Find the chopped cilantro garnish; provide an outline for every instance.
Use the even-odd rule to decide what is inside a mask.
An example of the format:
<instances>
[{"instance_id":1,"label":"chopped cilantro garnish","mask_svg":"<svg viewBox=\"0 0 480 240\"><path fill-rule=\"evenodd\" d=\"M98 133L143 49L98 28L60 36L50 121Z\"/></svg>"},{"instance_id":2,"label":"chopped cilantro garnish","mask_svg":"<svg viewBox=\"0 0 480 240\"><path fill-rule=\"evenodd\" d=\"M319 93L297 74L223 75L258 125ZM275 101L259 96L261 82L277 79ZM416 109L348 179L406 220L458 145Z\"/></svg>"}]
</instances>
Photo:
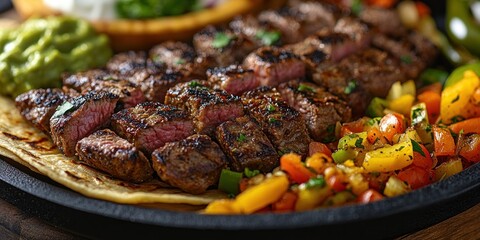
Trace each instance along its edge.
<instances>
[{"instance_id":1,"label":"chopped cilantro garnish","mask_svg":"<svg viewBox=\"0 0 480 240\"><path fill-rule=\"evenodd\" d=\"M277 120L274 118L270 118L268 119L269 123L275 123Z\"/></svg>"},{"instance_id":2,"label":"chopped cilantro garnish","mask_svg":"<svg viewBox=\"0 0 480 240\"><path fill-rule=\"evenodd\" d=\"M64 114L70 110L72 110L74 107L75 106L71 103L67 101L57 107L55 112L52 118L56 118L63 115Z\"/></svg>"},{"instance_id":3,"label":"chopped cilantro garnish","mask_svg":"<svg viewBox=\"0 0 480 240\"><path fill-rule=\"evenodd\" d=\"M357 86L357 84L355 80L350 80L352 81L349 81L347 86L345 87L344 92L345 94L349 94L353 92Z\"/></svg>"},{"instance_id":4,"label":"chopped cilantro garnish","mask_svg":"<svg viewBox=\"0 0 480 240\"><path fill-rule=\"evenodd\" d=\"M270 104L267 106L267 110L270 112L274 112L276 109L276 107L272 104Z\"/></svg>"},{"instance_id":5,"label":"chopped cilantro garnish","mask_svg":"<svg viewBox=\"0 0 480 240\"><path fill-rule=\"evenodd\" d=\"M403 63L407 64L411 64L412 63L412 59L411 56L407 55L404 55L400 57L400 59Z\"/></svg>"},{"instance_id":6,"label":"chopped cilantro garnish","mask_svg":"<svg viewBox=\"0 0 480 240\"><path fill-rule=\"evenodd\" d=\"M184 59L180 58L178 58L175 62L176 65L181 65L186 63Z\"/></svg>"},{"instance_id":7,"label":"chopped cilantro garnish","mask_svg":"<svg viewBox=\"0 0 480 240\"><path fill-rule=\"evenodd\" d=\"M237 138L237 141L240 142L244 142L246 139L246 135L242 133L241 132Z\"/></svg>"},{"instance_id":8,"label":"chopped cilantro garnish","mask_svg":"<svg viewBox=\"0 0 480 240\"><path fill-rule=\"evenodd\" d=\"M216 33L213 40L212 45L215 48L223 48L229 45L229 44L232 39L232 37L228 35L227 34L222 32L217 32L219 33Z\"/></svg>"},{"instance_id":9,"label":"chopped cilantro garnish","mask_svg":"<svg viewBox=\"0 0 480 240\"><path fill-rule=\"evenodd\" d=\"M422 108L414 108L412 112L412 125L416 125L422 122L425 118L425 113Z\"/></svg>"},{"instance_id":10,"label":"chopped cilantro garnish","mask_svg":"<svg viewBox=\"0 0 480 240\"><path fill-rule=\"evenodd\" d=\"M413 147L413 151L417 152L423 156L425 157L426 156L421 147L420 144L415 141L416 140L411 139L411 142Z\"/></svg>"},{"instance_id":11,"label":"chopped cilantro garnish","mask_svg":"<svg viewBox=\"0 0 480 240\"><path fill-rule=\"evenodd\" d=\"M303 84L299 84L298 88L297 89L298 91L307 92L305 91L315 92L315 89L307 85Z\"/></svg>"},{"instance_id":12,"label":"chopped cilantro garnish","mask_svg":"<svg viewBox=\"0 0 480 240\"><path fill-rule=\"evenodd\" d=\"M363 9L363 5L362 0L353 0L352 3L351 7L351 11L354 15L359 16L361 12Z\"/></svg>"},{"instance_id":13,"label":"chopped cilantro garnish","mask_svg":"<svg viewBox=\"0 0 480 240\"><path fill-rule=\"evenodd\" d=\"M363 138L358 138L355 142L355 146L358 148L364 148L363 143Z\"/></svg>"},{"instance_id":14,"label":"chopped cilantro garnish","mask_svg":"<svg viewBox=\"0 0 480 240\"><path fill-rule=\"evenodd\" d=\"M189 82L188 86L194 88L192 87L197 87L202 86L198 81L192 80L194 81Z\"/></svg>"},{"instance_id":15,"label":"chopped cilantro garnish","mask_svg":"<svg viewBox=\"0 0 480 240\"><path fill-rule=\"evenodd\" d=\"M464 117L463 117L459 115L455 116L451 118L452 123L456 123L464 120Z\"/></svg>"},{"instance_id":16,"label":"chopped cilantro garnish","mask_svg":"<svg viewBox=\"0 0 480 240\"><path fill-rule=\"evenodd\" d=\"M256 38L260 39L263 44L269 46L276 43L280 38L281 35L280 32L276 31L267 31L261 30L257 32L256 37Z\"/></svg>"}]
</instances>

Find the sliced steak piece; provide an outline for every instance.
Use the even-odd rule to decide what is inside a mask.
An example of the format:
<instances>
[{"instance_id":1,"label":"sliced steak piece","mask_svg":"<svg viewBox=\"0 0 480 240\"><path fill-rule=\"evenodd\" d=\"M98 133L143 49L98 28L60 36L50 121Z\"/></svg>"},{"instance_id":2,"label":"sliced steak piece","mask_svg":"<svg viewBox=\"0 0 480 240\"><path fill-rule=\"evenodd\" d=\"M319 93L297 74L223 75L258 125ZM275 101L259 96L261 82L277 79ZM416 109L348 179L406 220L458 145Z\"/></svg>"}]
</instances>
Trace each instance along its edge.
<instances>
[{"instance_id":1,"label":"sliced steak piece","mask_svg":"<svg viewBox=\"0 0 480 240\"><path fill-rule=\"evenodd\" d=\"M211 57L214 59L217 66L226 66L240 63L245 57L248 54L252 51L257 48L256 44L252 42L247 38L241 34L237 34L231 30L223 28L215 27L213 25L209 25L195 34L193 38L193 44L197 53L201 53L205 56Z\"/></svg>"},{"instance_id":2,"label":"sliced steak piece","mask_svg":"<svg viewBox=\"0 0 480 240\"><path fill-rule=\"evenodd\" d=\"M185 139L175 142L168 143L164 146L155 150L152 154L152 165L158 176L164 181L189 193L196 194L204 193L208 188L217 184L222 170L227 166L227 162L226 157L219 146L207 136L195 134Z\"/></svg>"},{"instance_id":3,"label":"sliced steak piece","mask_svg":"<svg viewBox=\"0 0 480 240\"><path fill-rule=\"evenodd\" d=\"M46 133L50 133L50 120L51 116L55 113L57 107L66 101L70 99L70 97L59 89L34 89L19 95L15 99L15 103L21 114L25 119L33 124L37 128Z\"/></svg>"},{"instance_id":4,"label":"sliced steak piece","mask_svg":"<svg viewBox=\"0 0 480 240\"><path fill-rule=\"evenodd\" d=\"M406 35L407 30L402 23L398 14L395 10L376 7L370 7L366 6L368 7L364 7L360 13L359 18L364 22L368 24L377 31L384 33L390 36L400 37Z\"/></svg>"},{"instance_id":5,"label":"sliced steak piece","mask_svg":"<svg viewBox=\"0 0 480 240\"><path fill-rule=\"evenodd\" d=\"M151 62L159 68L164 68L171 69L176 72L181 72L185 78L191 79L198 78L205 78L207 69L211 64L204 60L206 58L198 57L194 48L186 43L178 41L167 41L154 46L149 52L149 58L153 61Z\"/></svg>"},{"instance_id":6,"label":"sliced steak piece","mask_svg":"<svg viewBox=\"0 0 480 240\"><path fill-rule=\"evenodd\" d=\"M187 80L181 72L176 72L171 70L167 70L166 72L159 74L154 74L150 75L145 79L140 82L139 83L148 101L161 102L162 104L165 100L165 96L169 88L174 86L179 83L185 82Z\"/></svg>"},{"instance_id":7,"label":"sliced steak piece","mask_svg":"<svg viewBox=\"0 0 480 240\"><path fill-rule=\"evenodd\" d=\"M288 7L284 9L289 12L287 13L300 23L303 37L305 37L318 31L323 30L332 29L334 26L339 13L339 11L334 5L328 4L324 2L318 1L288 1Z\"/></svg>"},{"instance_id":8,"label":"sliced steak piece","mask_svg":"<svg viewBox=\"0 0 480 240\"><path fill-rule=\"evenodd\" d=\"M91 134L95 131L109 123L110 118L113 113L118 100L118 96L114 94L106 92L99 92L91 91L84 95L65 102L59 106L50 120L51 132L53 141L64 154L68 157L75 155L75 144L81 139Z\"/></svg>"},{"instance_id":9,"label":"sliced steak piece","mask_svg":"<svg viewBox=\"0 0 480 240\"><path fill-rule=\"evenodd\" d=\"M257 122L248 116L244 116L222 123L216 130L216 138L224 152L227 156L229 160L229 166L231 170L242 172L247 168L251 170L255 169L265 173L269 172L279 165L279 157L274 147L262 130Z\"/></svg>"},{"instance_id":10,"label":"sliced steak piece","mask_svg":"<svg viewBox=\"0 0 480 240\"><path fill-rule=\"evenodd\" d=\"M129 51L127 52L117 53L110 59L106 65L106 67L109 71L125 76L130 76L134 74L139 70L147 68L147 54L142 51Z\"/></svg>"},{"instance_id":11,"label":"sliced steak piece","mask_svg":"<svg viewBox=\"0 0 480 240\"><path fill-rule=\"evenodd\" d=\"M282 99L280 94L275 88L267 87L262 87L245 93L243 99L245 109L249 111L250 115L257 121L279 154L294 152L305 156L308 152L308 147L311 140L306 129L305 122L301 114L293 108L287 105L287 103Z\"/></svg>"},{"instance_id":12,"label":"sliced steak piece","mask_svg":"<svg viewBox=\"0 0 480 240\"><path fill-rule=\"evenodd\" d=\"M149 154L157 148L163 146L168 142L178 141L191 135L194 133L193 123L186 112L173 106L166 105L158 102L146 102L140 104L133 108L125 109L112 115L112 129L120 136L125 138L131 142L134 143L135 147Z\"/></svg>"},{"instance_id":13,"label":"sliced steak piece","mask_svg":"<svg viewBox=\"0 0 480 240\"><path fill-rule=\"evenodd\" d=\"M352 116L355 118L365 114L364 112L372 97L386 97L391 86L397 81L403 82L409 79L406 76L401 70L399 61L388 54L376 49L370 48L354 54L342 60L338 65L334 65L321 69L317 69L317 71L313 76L313 80L319 85L324 87L330 92L346 100L352 109Z\"/></svg>"},{"instance_id":14,"label":"sliced steak piece","mask_svg":"<svg viewBox=\"0 0 480 240\"><path fill-rule=\"evenodd\" d=\"M259 21L263 24L267 24L272 26L277 29L281 32L282 38L284 44L288 44L295 43L301 41L305 37L302 31L302 26L300 22L288 13L288 9L281 9L280 11L272 10L265 10L261 12L258 16Z\"/></svg>"},{"instance_id":15,"label":"sliced steak piece","mask_svg":"<svg viewBox=\"0 0 480 240\"><path fill-rule=\"evenodd\" d=\"M230 94L223 90L216 89L216 90L211 89L203 85L197 81L192 81L178 84L174 87L169 89L165 99L165 103L173 105L188 111L193 119L196 132L213 136L215 128L220 124L224 122L244 115L243 107L240 97Z\"/></svg>"},{"instance_id":16,"label":"sliced steak piece","mask_svg":"<svg viewBox=\"0 0 480 240\"><path fill-rule=\"evenodd\" d=\"M87 137L80 140L76 145L76 152L80 160L93 167L109 174L116 178L131 182L138 183L144 182L151 179L153 176L153 170L148 159L145 156L145 155L125 139L121 138L112 131L108 129L104 129L95 132Z\"/></svg>"},{"instance_id":17,"label":"sliced steak piece","mask_svg":"<svg viewBox=\"0 0 480 240\"><path fill-rule=\"evenodd\" d=\"M260 22L257 17L252 14L246 15L240 15L234 18L229 24L229 26L237 35L242 34L252 42L254 42L257 48L263 46L268 46L272 45L279 46L283 45L282 34L279 30L266 22Z\"/></svg>"},{"instance_id":18,"label":"sliced steak piece","mask_svg":"<svg viewBox=\"0 0 480 240\"><path fill-rule=\"evenodd\" d=\"M400 39L393 38L383 34L378 34L372 42L373 46L389 53L394 57L400 60L402 71L406 74L409 79L416 79L426 67L432 63L436 57L437 53L436 47L427 39L418 33L414 32L410 32L407 36Z\"/></svg>"},{"instance_id":19,"label":"sliced steak piece","mask_svg":"<svg viewBox=\"0 0 480 240\"><path fill-rule=\"evenodd\" d=\"M213 86L214 89L220 89L224 90L229 93L235 95L240 95L244 92L254 89L259 86L259 82L255 76L253 70L249 69L245 69L238 65L231 65L227 67L216 67L212 69L207 72L208 80Z\"/></svg>"},{"instance_id":20,"label":"sliced steak piece","mask_svg":"<svg viewBox=\"0 0 480 240\"><path fill-rule=\"evenodd\" d=\"M313 83L308 82L290 81L289 83L283 84L279 87L279 91L282 93L282 97L286 100L289 105L294 108L303 115L310 136L316 141L325 142L331 142L335 136L334 129L337 122L343 123L351 120L351 110L347 103L331 93L327 92L325 88L320 87Z\"/></svg>"},{"instance_id":21,"label":"sliced steak piece","mask_svg":"<svg viewBox=\"0 0 480 240\"><path fill-rule=\"evenodd\" d=\"M119 99L116 110L120 110L124 108L129 108L134 106L141 102L145 102L145 96L138 86L125 79L120 79L116 76L111 74L104 70L94 69L67 75L63 77L63 88L70 88L75 90L81 94L85 94L90 91L103 91L110 92L119 96Z\"/></svg>"},{"instance_id":22,"label":"sliced steak piece","mask_svg":"<svg viewBox=\"0 0 480 240\"><path fill-rule=\"evenodd\" d=\"M281 83L294 79L305 77L306 71L305 65L298 56L287 50L271 46L272 47L262 47L251 53L246 57L243 63L243 66L248 69L253 69L255 75L262 86L276 86Z\"/></svg>"}]
</instances>

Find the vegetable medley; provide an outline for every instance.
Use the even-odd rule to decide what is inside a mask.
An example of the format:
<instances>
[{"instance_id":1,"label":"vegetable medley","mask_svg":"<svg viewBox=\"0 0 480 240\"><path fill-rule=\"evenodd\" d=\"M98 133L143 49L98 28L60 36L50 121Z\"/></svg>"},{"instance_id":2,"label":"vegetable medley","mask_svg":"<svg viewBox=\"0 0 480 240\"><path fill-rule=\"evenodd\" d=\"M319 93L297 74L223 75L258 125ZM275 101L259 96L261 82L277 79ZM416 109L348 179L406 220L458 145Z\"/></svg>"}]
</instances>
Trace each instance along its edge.
<instances>
[{"instance_id":1,"label":"vegetable medley","mask_svg":"<svg viewBox=\"0 0 480 240\"><path fill-rule=\"evenodd\" d=\"M412 80L404 83L397 82L391 88L387 98L373 98L363 118L347 123L337 123L335 129L335 141L329 143L311 142L308 156L303 157L294 153L288 153L281 156L280 166L270 173L264 174L248 168L244 172L222 171L218 188L232 195L230 199L217 200L209 204L203 212L207 214L250 214L254 213L299 211L350 204L366 203L397 196L442 180L459 172L480 161L480 62L460 65L452 61L457 68L450 74L440 69L427 69L416 83ZM417 10L423 9L423 15L429 17L424 6L420 5ZM376 1L380 3L389 3L388 8L394 1ZM436 31L432 38L440 36Z\"/></svg>"}]
</instances>

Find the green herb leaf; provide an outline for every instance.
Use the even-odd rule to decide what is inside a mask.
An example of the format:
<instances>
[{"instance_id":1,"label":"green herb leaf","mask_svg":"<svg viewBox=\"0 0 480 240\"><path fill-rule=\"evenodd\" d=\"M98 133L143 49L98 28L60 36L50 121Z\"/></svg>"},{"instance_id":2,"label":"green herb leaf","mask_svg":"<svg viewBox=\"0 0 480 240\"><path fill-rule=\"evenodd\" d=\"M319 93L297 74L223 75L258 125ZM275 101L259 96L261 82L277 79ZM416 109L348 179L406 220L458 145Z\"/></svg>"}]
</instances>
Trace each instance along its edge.
<instances>
[{"instance_id":1,"label":"green herb leaf","mask_svg":"<svg viewBox=\"0 0 480 240\"><path fill-rule=\"evenodd\" d=\"M363 143L363 138L358 138L355 142L355 146L358 148L364 148Z\"/></svg>"},{"instance_id":2,"label":"green herb leaf","mask_svg":"<svg viewBox=\"0 0 480 240\"><path fill-rule=\"evenodd\" d=\"M256 170L251 170L247 167L246 169L245 167L244 174L247 178L251 178L261 173L259 172L261 171L254 169Z\"/></svg>"},{"instance_id":3,"label":"green herb leaf","mask_svg":"<svg viewBox=\"0 0 480 240\"><path fill-rule=\"evenodd\" d=\"M278 121L274 118L269 118L269 121L268 119L269 123L274 123Z\"/></svg>"},{"instance_id":4,"label":"green herb leaf","mask_svg":"<svg viewBox=\"0 0 480 240\"><path fill-rule=\"evenodd\" d=\"M198 81L192 80L194 81L190 81L188 85L188 86L192 88L202 86Z\"/></svg>"},{"instance_id":5,"label":"green herb leaf","mask_svg":"<svg viewBox=\"0 0 480 240\"><path fill-rule=\"evenodd\" d=\"M426 156L421 147L415 140L411 139L411 142L413 147L413 151L417 152L423 156L425 157Z\"/></svg>"},{"instance_id":6,"label":"green herb leaf","mask_svg":"<svg viewBox=\"0 0 480 240\"><path fill-rule=\"evenodd\" d=\"M237 137L237 141L240 142L244 142L246 139L246 135L242 133L239 133L241 134Z\"/></svg>"},{"instance_id":7,"label":"green herb leaf","mask_svg":"<svg viewBox=\"0 0 480 240\"><path fill-rule=\"evenodd\" d=\"M407 64L411 64L412 62L412 57L408 55L404 55L400 57L400 59L403 63Z\"/></svg>"},{"instance_id":8,"label":"green herb leaf","mask_svg":"<svg viewBox=\"0 0 480 240\"><path fill-rule=\"evenodd\" d=\"M260 39L263 44L269 46L276 43L280 39L281 35L281 33L277 31L267 31L261 30L257 32L256 37L256 38Z\"/></svg>"},{"instance_id":9,"label":"green herb leaf","mask_svg":"<svg viewBox=\"0 0 480 240\"><path fill-rule=\"evenodd\" d=\"M352 3L351 7L351 11L354 15L359 16L361 12L363 9L363 5L362 0L353 0Z\"/></svg>"},{"instance_id":10,"label":"green herb leaf","mask_svg":"<svg viewBox=\"0 0 480 240\"><path fill-rule=\"evenodd\" d=\"M185 64L186 62L184 59L180 58L178 58L174 63L174 64L179 65Z\"/></svg>"},{"instance_id":11,"label":"green herb leaf","mask_svg":"<svg viewBox=\"0 0 480 240\"><path fill-rule=\"evenodd\" d=\"M55 112L51 118L55 118L59 117L63 115L67 112L71 110L73 110L74 106L73 104L67 101L57 107Z\"/></svg>"},{"instance_id":12,"label":"green herb leaf","mask_svg":"<svg viewBox=\"0 0 480 240\"><path fill-rule=\"evenodd\" d=\"M222 32L219 32L215 34L214 39L212 43L212 46L215 48L223 48L229 45L229 44L232 39L232 37L228 35L227 34Z\"/></svg>"},{"instance_id":13,"label":"green herb leaf","mask_svg":"<svg viewBox=\"0 0 480 240\"><path fill-rule=\"evenodd\" d=\"M416 125L420 123L426 118L426 114L424 110L421 108L416 108L412 110L412 125Z\"/></svg>"},{"instance_id":14,"label":"green herb leaf","mask_svg":"<svg viewBox=\"0 0 480 240\"><path fill-rule=\"evenodd\" d=\"M275 105L271 104L270 103L267 107L267 111L272 112L274 112L276 109Z\"/></svg>"},{"instance_id":15,"label":"green herb leaf","mask_svg":"<svg viewBox=\"0 0 480 240\"><path fill-rule=\"evenodd\" d=\"M313 188L321 188L325 186L326 184L326 182L323 176L318 176L314 178L311 178L305 183L305 187L308 189Z\"/></svg>"},{"instance_id":16,"label":"green herb leaf","mask_svg":"<svg viewBox=\"0 0 480 240\"><path fill-rule=\"evenodd\" d=\"M345 88L344 91L345 94L349 94L353 92L356 89L357 85L356 81L355 80L351 80Z\"/></svg>"},{"instance_id":17,"label":"green herb leaf","mask_svg":"<svg viewBox=\"0 0 480 240\"><path fill-rule=\"evenodd\" d=\"M299 84L298 88L296 89L299 91L305 92L307 91L311 92L315 92L315 89L305 84Z\"/></svg>"},{"instance_id":18,"label":"green herb leaf","mask_svg":"<svg viewBox=\"0 0 480 240\"><path fill-rule=\"evenodd\" d=\"M455 116L451 118L452 123L456 123L464 120L464 117L459 115Z\"/></svg>"}]
</instances>

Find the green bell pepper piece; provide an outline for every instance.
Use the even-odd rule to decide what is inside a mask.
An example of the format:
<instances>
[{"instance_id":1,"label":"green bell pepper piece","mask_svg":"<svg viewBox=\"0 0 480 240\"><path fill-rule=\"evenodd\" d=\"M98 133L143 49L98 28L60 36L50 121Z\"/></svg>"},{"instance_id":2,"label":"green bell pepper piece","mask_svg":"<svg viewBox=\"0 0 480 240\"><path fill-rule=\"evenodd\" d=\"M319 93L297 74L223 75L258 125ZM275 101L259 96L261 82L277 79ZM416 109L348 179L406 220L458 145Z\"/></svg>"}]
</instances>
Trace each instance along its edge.
<instances>
[{"instance_id":1,"label":"green bell pepper piece","mask_svg":"<svg viewBox=\"0 0 480 240\"><path fill-rule=\"evenodd\" d=\"M450 39L455 43L465 47L469 51L478 56L480 56L480 25L476 23L471 13L469 8L471 1L467 0L447 0L446 11L446 27L447 33Z\"/></svg>"},{"instance_id":2,"label":"green bell pepper piece","mask_svg":"<svg viewBox=\"0 0 480 240\"><path fill-rule=\"evenodd\" d=\"M239 184L243 176L243 172L237 172L226 169L222 169L221 174L219 180L218 189L223 191L229 194L233 194L235 195L239 193Z\"/></svg>"},{"instance_id":3,"label":"green bell pepper piece","mask_svg":"<svg viewBox=\"0 0 480 240\"><path fill-rule=\"evenodd\" d=\"M476 62L476 63L469 64L456 68L448 77L444 85L444 88L453 85L463 79L464 72L468 70L472 70L473 71L479 76L480 76L480 62ZM480 41L479 44L480 46Z\"/></svg>"},{"instance_id":4,"label":"green bell pepper piece","mask_svg":"<svg viewBox=\"0 0 480 240\"><path fill-rule=\"evenodd\" d=\"M379 117L381 117L385 115L383 111L384 111L384 109L388 107L388 101L384 99L378 97L374 97L371 101L366 110L366 115L372 118Z\"/></svg>"}]
</instances>

